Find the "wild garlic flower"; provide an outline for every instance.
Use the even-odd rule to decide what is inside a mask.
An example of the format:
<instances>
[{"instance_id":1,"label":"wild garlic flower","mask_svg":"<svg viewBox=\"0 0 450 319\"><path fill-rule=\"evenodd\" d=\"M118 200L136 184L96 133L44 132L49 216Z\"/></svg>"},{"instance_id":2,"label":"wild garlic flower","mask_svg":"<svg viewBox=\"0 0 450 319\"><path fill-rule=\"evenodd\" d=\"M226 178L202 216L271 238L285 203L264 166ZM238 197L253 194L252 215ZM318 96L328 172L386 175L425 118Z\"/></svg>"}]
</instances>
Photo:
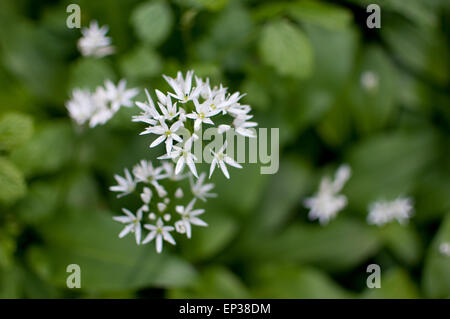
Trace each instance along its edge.
<instances>
[{"instance_id":1,"label":"wild garlic flower","mask_svg":"<svg viewBox=\"0 0 450 319\"><path fill-rule=\"evenodd\" d=\"M114 116L114 115L122 106L127 107L131 107L133 103L132 99L138 94L138 90L134 88L132 89L126 89L126 82L123 78L116 87L110 80L105 80L105 87L100 86L92 93L88 90L74 89L72 93L72 98L65 103L70 116L78 125L82 125L88 122L90 127L93 127L104 124Z\"/></svg>"},{"instance_id":2,"label":"wild garlic flower","mask_svg":"<svg viewBox=\"0 0 450 319\"><path fill-rule=\"evenodd\" d=\"M367 222L372 225L381 226L394 220L396 220L401 224L406 224L413 213L413 202L411 198L404 197L389 201L379 201L369 204L369 213L367 218Z\"/></svg>"},{"instance_id":3,"label":"wild garlic flower","mask_svg":"<svg viewBox=\"0 0 450 319\"><path fill-rule=\"evenodd\" d=\"M351 168L347 165L341 165L335 174L334 181L327 177L322 178L318 191L314 196L307 198L304 202L305 207L309 208L310 211L308 216L310 220L319 220L320 224L324 225L336 217L338 212L342 210L347 204L347 199L345 195L339 194L351 175Z\"/></svg>"},{"instance_id":4,"label":"wild garlic flower","mask_svg":"<svg viewBox=\"0 0 450 319\"><path fill-rule=\"evenodd\" d=\"M443 256L450 257L450 243L448 242L442 242L439 246L439 251Z\"/></svg>"},{"instance_id":5,"label":"wild garlic flower","mask_svg":"<svg viewBox=\"0 0 450 319\"><path fill-rule=\"evenodd\" d=\"M125 178L118 175L114 175L114 177L118 183L118 185L110 187L110 190L116 192L120 192L122 193L117 196L119 198L133 192L134 191L136 186L136 182L132 176L131 175L128 169L124 169L125 174Z\"/></svg>"},{"instance_id":6,"label":"wild garlic flower","mask_svg":"<svg viewBox=\"0 0 450 319\"><path fill-rule=\"evenodd\" d=\"M120 232L119 237L119 238L123 238L125 236L129 233L134 233L135 235L136 240L137 244L140 244L141 238L141 222L143 213L143 209L139 209L136 214L136 215L133 214L128 210L124 208L121 210L124 212L125 216L117 216L113 217L114 220L124 224L127 224L124 229Z\"/></svg>"},{"instance_id":7,"label":"wild garlic flower","mask_svg":"<svg viewBox=\"0 0 450 319\"><path fill-rule=\"evenodd\" d=\"M143 111L138 115L133 116L133 122L145 122L148 126L141 134L153 134L158 136L150 143L150 147L155 147L165 141L165 153L158 159L171 159L176 162L175 175L182 174L184 167L187 165L192 175L198 177L196 166L199 160L192 150L194 143L203 143L200 138L203 125L213 129L220 135L230 130L239 135L246 137L256 137L253 128L257 126L256 122L249 121L253 116L249 114L252 108L248 105L241 105L240 101L244 95L237 92L231 94L222 84L211 88L209 79L204 80L195 76L193 71L188 71L184 77L180 71L174 79L163 74L172 91L165 93L155 89L157 99L156 104L146 89L147 101L135 103ZM225 176L229 178L225 163L238 168L243 167L222 152L226 147L226 140L223 145L217 146L219 150L214 156L210 171L212 173L216 165L220 166ZM228 138L228 134L224 137ZM203 152L203 144L201 148Z\"/></svg>"},{"instance_id":8,"label":"wild garlic flower","mask_svg":"<svg viewBox=\"0 0 450 319\"><path fill-rule=\"evenodd\" d=\"M206 227L207 223L198 216L206 213L204 209L195 207L197 198L206 201L208 197L213 197L217 195L209 192L214 188L214 183L203 184L206 174L202 173L199 179L194 182L192 173L174 175L175 169L170 161L162 161L162 166L154 166L151 161L142 160L130 170L124 169L125 177L114 175L118 185L110 187L111 191L119 193L119 197L137 193L138 202L136 215L132 214L130 210L123 208L124 216L116 216L112 219L127 225L119 234L120 239L129 233L135 234L137 244L146 244L155 240L156 250L159 254L162 250L164 241L176 246L175 236L191 238L194 226ZM141 235L144 238L141 242Z\"/></svg>"},{"instance_id":9,"label":"wild garlic flower","mask_svg":"<svg viewBox=\"0 0 450 319\"><path fill-rule=\"evenodd\" d=\"M108 37L106 35L108 31L108 27L106 26L99 27L97 21L91 21L89 28L82 28L81 32L83 37L78 40L78 47L80 51L83 56L93 56L99 58L114 53L115 49L111 44L112 40Z\"/></svg>"},{"instance_id":10,"label":"wild garlic flower","mask_svg":"<svg viewBox=\"0 0 450 319\"><path fill-rule=\"evenodd\" d=\"M242 168L242 166L235 161L230 157L224 153L225 150L227 146L227 142L225 141L224 145L220 148L218 152L211 151L214 156L214 157L211 163L209 177L210 175L210 178L214 171L216 166L219 166L221 169L226 178L230 177L227 169L226 164L238 168Z\"/></svg>"}]
</instances>

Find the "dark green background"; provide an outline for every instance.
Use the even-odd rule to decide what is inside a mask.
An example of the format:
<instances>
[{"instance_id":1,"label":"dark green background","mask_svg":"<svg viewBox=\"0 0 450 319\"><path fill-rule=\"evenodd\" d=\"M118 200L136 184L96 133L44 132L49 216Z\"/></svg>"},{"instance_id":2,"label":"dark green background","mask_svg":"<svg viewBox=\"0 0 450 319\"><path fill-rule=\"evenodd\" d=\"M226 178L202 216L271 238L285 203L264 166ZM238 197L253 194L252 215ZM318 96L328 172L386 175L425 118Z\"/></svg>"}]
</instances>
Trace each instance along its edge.
<instances>
[{"instance_id":1,"label":"dark green background","mask_svg":"<svg viewBox=\"0 0 450 319\"><path fill-rule=\"evenodd\" d=\"M382 29L371 30L366 27L366 5L374 1L256 1L208 0L136 1L132 0L58 1L4 0L0 2L0 296L10 298L89 297L192 297L339 298L356 297L385 298L450 297L450 258L439 255L438 246L443 241L450 241L450 203L449 2L444 0L380 1ZM152 159L156 155L148 149L149 137L137 136L143 127L130 121L137 108L122 110L107 125L91 129L76 127L68 117L64 104L74 87L94 88L106 79L126 78L130 87L169 90L161 76L191 69L217 83L248 94L242 101L251 104L260 127L280 127L280 169L277 175L261 175L256 164L232 170L229 182L218 173L213 177L219 197L208 201L205 219L211 227L195 230L192 240L180 240L178 245L157 256L152 245L137 247L132 237L117 239L121 226L110 218L119 214L127 200L117 200L107 187L114 184L113 175L145 158ZM316 191L321 176L332 173L339 164L348 162L354 173L344 191L350 204L326 227L308 221L302 200ZM81 30L66 28L66 6L73 2L81 5L83 27L94 19L108 26L118 54L100 59L82 58L75 47ZM405 228L395 222L382 228L366 225L367 205L376 199L392 199L398 196L413 196L416 214ZM366 267L375 262L382 268L382 289L366 289ZM67 264L80 264L82 272L81 289L65 289ZM376 72L379 82L374 90L363 89L359 78L364 71ZM142 90L137 100L144 100Z\"/></svg>"}]
</instances>

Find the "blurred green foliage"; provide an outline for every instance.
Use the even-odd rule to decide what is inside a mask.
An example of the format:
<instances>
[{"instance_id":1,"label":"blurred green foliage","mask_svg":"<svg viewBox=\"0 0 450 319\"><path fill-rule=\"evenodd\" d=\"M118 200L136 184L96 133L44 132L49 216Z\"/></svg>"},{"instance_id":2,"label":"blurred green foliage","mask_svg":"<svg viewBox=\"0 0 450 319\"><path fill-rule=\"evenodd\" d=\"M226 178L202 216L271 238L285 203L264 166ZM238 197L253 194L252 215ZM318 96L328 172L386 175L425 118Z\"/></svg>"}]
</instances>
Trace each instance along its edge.
<instances>
[{"instance_id":1,"label":"blurred green foliage","mask_svg":"<svg viewBox=\"0 0 450 319\"><path fill-rule=\"evenodd\" d=\"M449 63L450 7L447 0L380 0L382 29L367 29L366 24L368 0L318 1L197 0L147 1L129 0L63 1L1 0L0 5L0 297L52 298L56 297L107 298L147 297L196 298L391 298L450 298L450 258L439 253L440 242L450 242L450 125ZM126 78L130 86L142 88L167 88L160 74L174 75L177 70L189 70L247 94L244 101L252 105L260 127L280 127L280 171L274 175L260 175L259 165L249 165L233 172L230 182L219 176L213 177L219 197L207 203L205 219L211 227L197 230L191 240L180 241L176 247L158 256L149 246L136 246L132 238L117 239L120 227L110 217L119 212L122 204L107 189L114 183L113 176L142 158L155 159L155 154L148 149L148 139L137 136L140 128L129 119L137 110L122 110L107 125L93 129L76 127L68 117L64 104L74 87L93 88L108 79ZM351 165L354 174L344 190L350 205L326 227L309 222L301 200L314 192L321 177L345 161ZM83 27L93 19L108 25L117 53L102 59L82 58L75 47L80 30L66 28L66 6L77 2L81 7ZM407 226L392 224L380 228L366 224L367 205L374 200L394 198L405 194L415 199L415 215ZM67 265L75 263L82 267L82 289L66 289ZM382 268L382 289L366 288L366 267L373 262ZM372 78L370 84L363 82L368 73Z\"/></svg>"}]
</instances>

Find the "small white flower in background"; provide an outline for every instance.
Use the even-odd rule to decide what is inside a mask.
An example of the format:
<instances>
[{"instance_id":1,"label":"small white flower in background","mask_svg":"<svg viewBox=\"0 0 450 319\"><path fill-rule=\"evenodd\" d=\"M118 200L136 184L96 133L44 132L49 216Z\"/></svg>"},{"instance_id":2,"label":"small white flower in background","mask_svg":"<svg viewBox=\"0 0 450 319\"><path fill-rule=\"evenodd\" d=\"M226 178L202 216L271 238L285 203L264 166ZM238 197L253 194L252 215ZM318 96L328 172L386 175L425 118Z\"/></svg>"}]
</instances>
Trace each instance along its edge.
<instances>
[{"instance_id":1,"label":"small white flower in background","mask_svg":"<svg viewBox=\"0 0 450 319\"><path fill-rule=\"evenodd\" d=\"M310 210L308 217L312 220L319 220L319 223L323 225L328 223L328 222L336 217L338 212L342 210L347 204L347 200L346 196L339 193L342 189L349 178L351 174L351 168L347 165L341 165L338 169L333 180L327 177L322 178L318 192L313 196L305 199L304 203L305 207L309 208Z\"/></svg>"},{"instance_id":2,"label":"small white flower in background","mask_svg":"<svg viewBox=\"0 0 450 319\"><path fill-rule=\"evenodd\" d=\"M137 210L136 216L133 214L128 210L124 208L122 210L125 214L125 216L117 216L113 217L114 220L124 224L127 224L124 229L120 232L119 237L120 238L122 238L131 232L135 234L135 236L137 244L140 244L141 236L141 224L142 216L143 214L141 209Z\"/></svg>"},{"instance_id":3,"label":"small white flower in background","mask_svg":"<svg viewBox=\"0 0 450 319\"><path fill-rule=\"evenodd\" d=\"M413 202L411 198L398 198L394 200L390 201L379 201L369 204L369 213L367 219L368 224L381 226L394 220L396 220L401 224L406 224L413 213Z\"/></svg>"},{"instance_id":4,"label":"small white flower in background","mask_svg":"<svg viewBox=\"0 0 450 319\"><path fill-rule=\"evenodd\" d=\"M161 218L159 218L156 223L156 225L149 224L145 224L143 227L151 231L149 233L143 241L142 244L146 244L156 238L156 250L158 253L162 253L163 244L163 240L168 242L172 244L172 245L176 245L176 243L170 232L174 230L174 227L170 226L164 226L163 222Z\"/></svg>"},{"instance_id":5,"label":"small white flower in background","mask_svg":"<svg viewBox=\"0 0 450 319\"><path fill-rule=\"evenodd\" d=\"M441 254L445 256L450 257L450 242L442 242L439 246L439 250Z\"/></svg>"},{"instance_id":6,"label":"small white flower in background","mask_svg":"<svg viewBox=\"0 0 450 319\"><path fill-rule=\"evenodd\" d=\"M371 91L375 90L378 86L378 81L379 83L378 76L378 75L372 71L367 71L363 72L360 79L362 87L367 90L370 91Z\"/></svg>"},{"instance_id":7,"label":"small white flower in background","mask_svg":"<svg viewBox=\"0 0 450 319\"><path fill-rule=\"evenodd\" d=\"M195 197L186 207L179 205L181 206L176 206L176 211L181 215L184 226L185 231L188 238L191 238L192 229L191 225L201 226L204 227L208 226L207 223L197 217L198 216L204 213L204 209L197 209L193 210L193 206L195 205L196 199Z\"/></svg>"},{"instance_id":8,"label":"small white flower in background","mask_svg":"<svg viewBox=\"0 0 450 319\"><path fill-rule=\"evenodd\" d=\"M77 124L81 125L88 121L91 117L94 111L95 107L93 103L91 94L88 90L74 89L72 93L72 98L66 104L66 108L68 109L70 117L75 120Z\"/></svg>"},{"instance_id":9,"label":"small white flower in background","mask_svg":"<svg viewBox=\"0 0 450 319\"><path fill-rule=\"evenodd\" d=\"M107 37L108 27L106 26L99 27L97 21L91 21L89 28L82 28L81 32L83 37L78 40L78 47L80 51L83 56L88 56L101 57L112 54L115 50L111 43L111 38Z\"/></svg>"},{"instance_id":10,"label":"small white flower in background","mask_svg":"<svg viewBox=\"0 0 450 319\"><path fill-rule=\"evenodd\" d=\"M190 177L190 182L191 190L194 196L202 200L202 201L206 201L207 196L208 197L217 197L217 194L213 193L209 193L214 187L215 185L211 183L205 184L203 184L206 176L205 172L201 173L197 181L194 182L191 176Z\"/></svg>"},{"instance_id":11,"label":"small white flower in background","mask_svg":"<svg viewBox=\"0 0 450 319\"><path fill-rule=\"evenodd\" d=\"M242 168L242 166L235 161L230 157L228 155L224 154L224 152L227 146L227 142L225 141L224 145L220 148L218 152L211 151L214 156L212 162L211 161L210 172L209 176L210 178L214 171L216 166L219 166L221 169L226 178L230 178L226 165L227 164L234 167L238 168Z\"/></svg>"},{"instance_id":12,"label":"small white flower in background","mask_svg":"<svg viewBox=\"0 0 450 319\"><path fill-rule=\"evenodd\" d=\"M156 146L166 140L166 152L157 159L171 159L177 161L175 175L182 174L186 163L194 177L198 177L194 162L197 161L191 152L190 143L196 142L203 143L199 137L202 124L206 124L221 134L230 130L242 136L252 138L257 137L253 128L259 124L249 120L253 117L250 113L251 109L249 105L240 104L240 100L246 95L239 92L229 93L227 88L222 85L211 87L209 79L204 80L196 76L193 82L194 72L188 71L185 77L178 71L175 79L165 75L162 75L173 91L165 93L155 90L161 115L156 109L154 102L146 89L148 102L136 102L136 104L143 112L133 117L133 121L145 123L149 125L141 134L153 134L160 135L151 142L150 147ZM242 167L233 160L219 151L214 158L214 163L211 167L211 171L214 170L215 165L219 165L227 178L230 178L225 164L241 168ZM184 137L184 140L177 140L182 134L177 132L182 129L189 137ZM173 145L173 140L180 144ZM194 150L198 150L197 143ZM216 127L215 123L220 123Z\"/></svg>"},{"instance_id":13,"label":"small white flower in background","mask_svg":"<svg viewBox=\"0 0 450 319\"><path fill-rule=\"evenodd\" d=\"M185 234L190 239L192 235L192 225L206 227L207 223L198 217L205 212L204 209L194 209L197 197L205 201L210 197L217 196L209 192L215 187L212 183L204 184L206 173L201 174L198 180L194 181L192 173L177 175L176 179L172 179L173 163L163 162L161 166L154 166L150 161L142 160L130 170L125 169L125 177L115 175L118 185L109 187L111 191L119 192L119 197L135 192L142 202L135 216L128 209L123 208L124 216L116 216L112 218L126 225L120 234L121 238L131 232L135 233L137 244L141 243L141 231L149 230L141 244L146 244L156 238L156 250L161 252L164 239L175 246L175 241L170 232L177 231L173 234ZM190 179L189 184L182 181L188 178ZM170 197L165 188L170 189ZM144 218L143 212L149 212ZM156 190L159 197L154 195Z\"/></svg>"},{"instance_id":14,"label":"small white flower in background","mask_svg":"<svg viewBox=\"0 0 450 319\"><path fill-rule=\"evenodd\" d=\"M78 125L82 125L88 122L90 127L93 127L104 124L113 117L116 112L123 106L128 107L132 106L132 98L137 95L138 91L137 89L126 89L126 80L121 80L117 87L109 80L105 80L105 87L99 85L93 93L87 90L74 89L72 93L72 99L66 102L66 108L68 109L70 117L76 121Z\"/></svg>"},{"instance_id":15,"label":"small white flower in background","mask_svg":"<svg viewBox=\"0 0 450 319\"><path fill-rule=\"evenodd\" d=\"M110 187L110 190L116 192L120 192L120 193L117 197L119 198L123 196L127 195L131 193L135 190L136 184L128 169L124 169L125 174L125 178L120 176L121 175L114 175L114 177L118 183L118 185Z\"/></svg>"}]
</instances>

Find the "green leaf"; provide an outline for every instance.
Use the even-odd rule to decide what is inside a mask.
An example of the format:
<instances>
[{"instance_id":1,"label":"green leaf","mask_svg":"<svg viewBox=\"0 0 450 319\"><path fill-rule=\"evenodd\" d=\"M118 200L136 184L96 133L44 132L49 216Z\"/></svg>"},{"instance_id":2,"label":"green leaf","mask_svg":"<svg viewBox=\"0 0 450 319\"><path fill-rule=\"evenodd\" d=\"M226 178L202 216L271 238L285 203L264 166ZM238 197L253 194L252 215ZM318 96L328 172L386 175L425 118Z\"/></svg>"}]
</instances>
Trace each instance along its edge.
<instances>
[{"instance_id":1,"label":"green leaf","mask_svg":"<svg viewBox=\"0 0 450 319\"><path fill-rule=\"evenodd\" d=\"M351 114L353 115L356 128L362 133L369 133L386 126L396 110L397 94L398 91L396 70L391 63L388 57L380 47L376 46L368 46L364 51L361 63L359 65L348 92L348 103L351 107Z\"/></svg>"},{"instance_id":2,"label":"green leaf","mask_svg":"<svg viewBox=\"0 0 450 319\"><path fill-rule=\"evenodd\" d=\"M236 221L225 212L221 212L215 205L210 210L206 209L207 213L205 214L203 219L208 223L208 227L200 227L196 228L195 233L190 240L186 240L180 243L180 246L183 253L189 260L207 260L218 254L233 239L236 234L238 229Z\"/></svg>"},{"instance_id":3,"label":"green leaf","mask_svg":"<svg viewBox=\"0 0 450 319\"><path fill-rule=\"evenodd\" d=\"M224 267L216 266L214 267L210 267L202 271L201 277L198 278L193 285L185 289L175 289L169 290L169 298L183 299L190 298L226 299L245 298L249 298L249 294L245 287L237 276Z\"/></svg>"},{"instance_id":4,"label":"green leaf","mask_svg":"<svg viewBox=\"0 0 450 319\"><path fill-rule=\"evenodd\" d=\"M378 232L385 244L392 253L403 262L410 266L418 263L422 256L422 244L419 235L412 225L403 226L395 222L381 227Z\"/></svg>"},{"instance_id":5,"label":"green leaf","mask_svg":"<svg viewBox=\"0 0 450 319\"><path fill-rule=\"evenodd\" d=\"M381 288L375 288L369 289L368 287L362 295L362 298L377 299L415 299L420 298L419 292L418 288L406 271L399 269L395 269L389 270L385 275L383 272L383 268L381 268Z\"/></svg>"},{"instance_id":6,"label":"green leaf","mask_svg":"<svg viewBox=\"0 0 450 319\"><path fill-rule=\"evenodd\" d=\"M8 151L21 144L25 142L30 138L33 133L33 123L32 119L28 115L17 113L7 113L0 118L0 150L4 150Z\"/></svg>"},{"instance_id":7,"label":"green leaf","mask_svg":"<svg viewBox=\"0 0 450 319\"><path fill-rule=\"evenodd\" d=\"M31 184L27 196L18 204L17 213L21 221L27 223L34 224L52 215L55 211L59 202L59 199L61 194L59 185L53 181L36 181Z\"/></svg>"},{"instance_id":8,"label":"green leaf","mask_svg":"<svg viewBox=\"0 0 450 319\"><path fill-rule=\"evenodd\" d=\"M112 220L112 215L105 212L82 209L59 215L50 221L41 225L38 230L43 237L46 247L42 251L48 264L48 280L61 287L65 287L68 274L65 267L70 264L78 264L81 269L81 289L91 291L110 291L142 288L147 286L162 287L175 287L189 285L196 279L196 272L189 264L169 253L168 246L162 254L157 254L153 245L137 245L133 236L129 236L123 239L119 239L118 234L124 226Z\"/></svg>"},{"instance_id":9,"label":"green leaf","mask_svg":"<svg viewBox=\"0 0 450 319\"><path fill-rule=\"evenodd\" d=\"M116 77L114 72L112 68L105 60L90 58L84 58L77 61L72 65L70 69L69 88L72 89L76 88L89 89L93 91L97 86L104 85L105 80L115 81Z\"/></svg>"},{"instance_id":10,"label":"green leaf","mask_svg":"<svg viewBox=\"0 0 450 319\"><path fill-rule=\"evenodd\" d=\"M286 223L292 216L292 214L296 212L293 208L301 202L301 198L309 191L309 183L312 177L311 168L305 162L294 157L284 159L280 165L280 171L272 177L269 184L269 188L263 196L259 205L258 214L255 218L256 225L262 228L264 232L276 230Z\"/></svg>"},{"instance_id":11,"label":"green leaf","mask_svg":"<svg viewBox=\"0 0 450 319\"><path fill-rule=\"evenodd\" d=\"M380 245L380 240L372 228L367 225L341 216L325 227L319 225L307 224L294 224L290 226L275 237L266 238L264 245L259 245L255 242L251 245L249 245L245 253L248 258L254 258L257 260L263 260L274 259L282 261L309 263L315 264L332 271L351 269L376 253Z\"/></svg>"},{"instance_id":12,"label":"green leaf","mask_svg":"<svg viewBox=\"0 0 450 319\"><path fill-rule=\"evenodd\" d=\"M450 267L450 257L443 255L440 251L440 245L443 243L450 243L450 214L449 212L442 222L438 232L432 242L428 249L427 257L426 257L422 283L426 296L430 298L450 298L450 275L449 271Z\"/></svg>"},{"instance_id":13,"label":"green leaf","mask_svg":"<svg viewBox=\"0 0 450 319\"><path fill-rule=\"evenodd\" d=\"M15 165L8 160L0 157L0 202L7 204L11 204L13 203L25 195L26 191L26 186L24 178L21 172L17 169Z\"/></svg>"},{"instance_id":14,"label":"green leaf","mask_svg":"<svg viewBox=\"0 0 450 319\"><path fill-rule=\"evenodd\" d=\"M309 77L312 74L314 61L314 54L309 40L303 31L288 21L282 20L276 20L270 22L264 26L259 42L259 50L262 60L268 65L274 67L277 72L282 75L291 76L301 79Z\"/></svg>"},{"instance_id":15,"label":"green leaf","mask_svg":"<svg viewBox=\"0 0 450 319\"><path fill-rule=\"evenodd\" d=\"M131 24L133 25L136 35L145 43L155 46L159 45L166 39L170 32L173 24L173 15L170 8L166 2L159 1L153 2L154 1L141 4L135 8L131 16Z\"/></svg>"},{"instance_id":16,"label":"green leaf","mask_svg":"<svg viewBox=\"0 0 450 319\"><path fill-rule=\"evenodd\" d=\"M420 130L413 133L399 131L390 133L385 133L363 141L353 146L346 159L352 168L352 176L345 187L344 192L348 197L349 207L361 214L367 214L367 207L371 202L382 199L389 200L399 196L406 196L410 193L423 169L433 161L435 150L435 137L432 132Z\"/></svg>"},{"instance_id":17,"label":"green leaf","mask_svg":"<svg viewBox=\"0 0 450 319\"><path fill-rule=\"evenodd\" d=\"M71 126L66 122L59 122L61 123L47 124L40 128L29 141L29 142L15 149L11 154L11 160L23 171L26 176L51 173L55 172L66 164L72 159L74 150L74 138Z\"/></svg>"},{"instance_id":18,"label":"green leaf","mask_svg":"<svg viewBox=\"0 0 450 319\"><path fill-rule=\"evenodd\" d=\"M162 68L162 61L159 55L153 50L149 48L142 47L138 47L132 51L121 58L120 62L120 66L122 71L126 77L137 78L142 78L154 76L160 73Z\"/></svg>"},{"instance_id":19,"label":"green leaf","mask_svg":"<svg viewBox=\"0 0 450 319\"><path fill-rule=\"evenodd\" d=\"M258 298L279 298L283 299L292 298L330 298L334 299L345 298L350 298L353 296L331 279L327 274L313 268L305 267L300 267L296 265L286 264L271 264L258 267L252 276L256 286L253 290L254 295Z\"/></svg>"},{"instance_id":20,"label":"green leaf","mask_svg":"<svg viewBox=\"0 0 450 319\"><path fill-rule=\"evenodd\" d=\"M351 11L338 5L318 1L302 0L291 4L288 8L287 13L294 18L302 22L306 22L319 25L319 26L333 30L344 28L349 26L353 19Z\"/></svg>"}]
</instances>

